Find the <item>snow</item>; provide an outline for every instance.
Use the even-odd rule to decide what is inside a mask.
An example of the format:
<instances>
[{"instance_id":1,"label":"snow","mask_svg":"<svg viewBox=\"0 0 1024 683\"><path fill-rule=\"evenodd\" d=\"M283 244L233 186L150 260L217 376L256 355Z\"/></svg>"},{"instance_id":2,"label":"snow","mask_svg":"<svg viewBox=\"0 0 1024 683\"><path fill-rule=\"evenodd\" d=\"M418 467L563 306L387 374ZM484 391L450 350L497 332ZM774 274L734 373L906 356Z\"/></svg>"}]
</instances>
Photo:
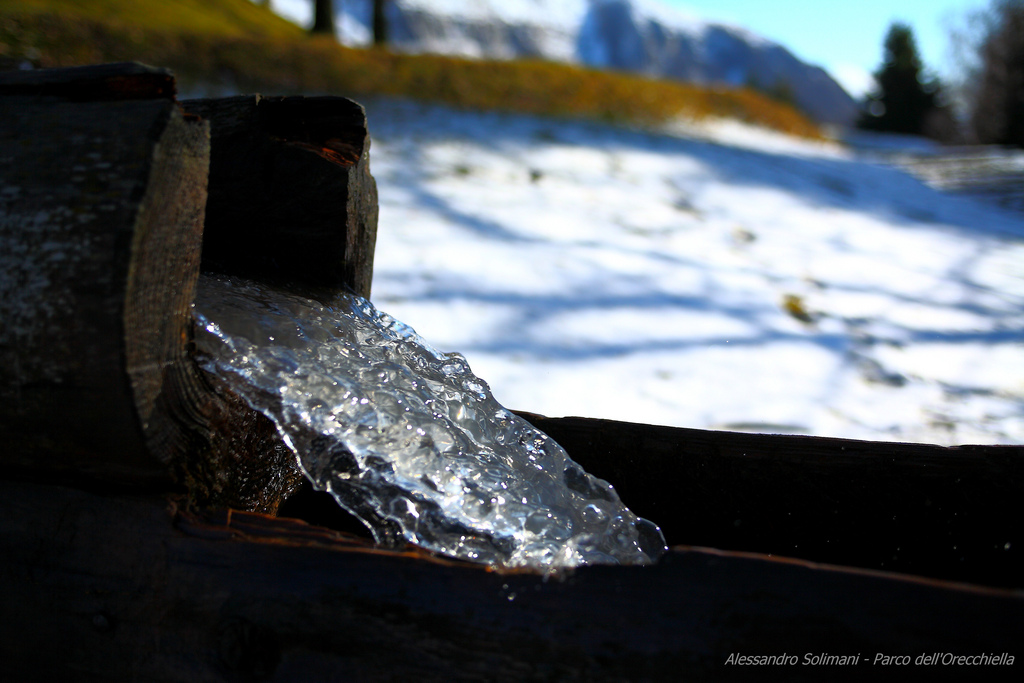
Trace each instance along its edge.
<instances>
[{"instance_id":1,"label":"snow","mask_svg":"<svg viewBox=\"0 0 1024 683\"><path fill-rule=\"evenodd\" d=\"M403 7L448 17L469 21L490 22L495 20L508 24L534 24L542 17L544 24L569 31L586 11L588 4L587 0L559 0L555 3L548 0L403 0Z\"/></svg>"},{"instance_id":2,"label":"snow","mask_svg":"<svg viewBox=\"0 0 1024 683\"><path fill-rule=\"evenodd\" d=\"M512 115L463 112L407 102L368 101L372 166L382 202L373 289L374 304L413 327L439 349L462 352L505 406L554 416L579 415L677 426L938 443L1021 443L1024 433L1024 216L929 188L899 170L866 160L839 146L801 141L730 122L675 125L670 132L654 133ZM801 318L786 311L787 295Z\"/></svg>"},{"instance_id":3,"label":"snow","mask_svg":"<svg viewBox=\"0 0 1024 683\"><path fill-rule=\"evenodd\" d=\"M631 5L633 13L643 20L663 25L693 35L700 34L707 30L710 23L698 17L691 11L685 10L679 7L666 4L663 0L632 0ZM727 27L731 30L744 33L746 37L752 38L756 42L767 42L762 38L752 33L735 25L718 22L719 26Z\"/></svg>"},{"instance_id":4,"label":"snow","mask_svg":"<svg viewBox=\"0 0 1024 683\"><path fill-rule=\"evenodd\" d=\"M272 0L271 7L275 12L301 26L307 27L312 25L313 17L313 2L310 0Z\"/></svg>"},{"instance_id":5,"label":"snow","mask_svg":"<svg viewBox=\"0 0 1024 683\"><path fill-rule=\"evenodd\" d=\"M457 20L531 25L540 22L554 30L561 30L568 33L575 32L589 9L591 0L402 0L402 9L424 12ZM644 18L661 22L674 27L692 26L695 32L707 24L688 13L655 0L633 0L634 11ZM273 0L272 6L275 12L301 25L312 23L312 0ZM369 16L369 0L343 0L334 4L337 14L351 14L367 21Z\"/></svg>"}]
</instances>

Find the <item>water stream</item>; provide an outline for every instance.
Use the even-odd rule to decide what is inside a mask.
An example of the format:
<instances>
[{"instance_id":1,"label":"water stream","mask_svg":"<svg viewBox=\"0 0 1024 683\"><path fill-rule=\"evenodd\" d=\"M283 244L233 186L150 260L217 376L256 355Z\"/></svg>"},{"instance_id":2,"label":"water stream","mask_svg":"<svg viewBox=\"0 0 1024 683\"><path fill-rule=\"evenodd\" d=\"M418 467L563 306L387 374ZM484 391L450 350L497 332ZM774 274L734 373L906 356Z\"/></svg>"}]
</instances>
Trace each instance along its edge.
<instances>
[{"instance_id":1,"label":"water stream","mask_svg":"<svg viewBox=\"0 0 1024 683\"><path fill-rule=\"evenodd\" d=\"M269 416L316 489L329 491L342 506L367 524L378 543L392 546L406 541L445 555L507 568L528 567L546 570L592 564L643 564L655 561L666 549L660 529L626 509L611 485L584 472L557 443L496 402L485 382L473 375L463 356L438 352L408 327L353 294L335 294L319 300L244 280L203 275L194 308L198 357L205 369L224 378L251 407Z\"/></svg>"}]
</instances>

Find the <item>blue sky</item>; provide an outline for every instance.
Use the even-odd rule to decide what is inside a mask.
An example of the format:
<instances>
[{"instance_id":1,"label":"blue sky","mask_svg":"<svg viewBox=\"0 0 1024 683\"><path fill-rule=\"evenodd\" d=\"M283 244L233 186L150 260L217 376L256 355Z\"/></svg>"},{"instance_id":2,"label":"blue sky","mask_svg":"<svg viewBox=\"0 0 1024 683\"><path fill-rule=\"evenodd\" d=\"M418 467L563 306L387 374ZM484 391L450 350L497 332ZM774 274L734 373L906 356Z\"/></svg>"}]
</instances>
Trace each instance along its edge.
<instances>
[{"instance_id":1,"label":"blue sky","mask_svg":"<svg viewBox=\"0 0 1024 683\"><path fill-rule=\"evenodd\" d=\"M960 24L968 11L989 5L987 0L858 0L854 2L826 2L816 0L662 0L706 20L717 20L739 25L785 46L802 60L825 67L850 91L860 91L870 83L870 73L880 65L884 35L893 20L903 21L912 26L924 63L940 76L947 76L953 67L949 49L949 27Z\"/></svg>"}]
</instances>

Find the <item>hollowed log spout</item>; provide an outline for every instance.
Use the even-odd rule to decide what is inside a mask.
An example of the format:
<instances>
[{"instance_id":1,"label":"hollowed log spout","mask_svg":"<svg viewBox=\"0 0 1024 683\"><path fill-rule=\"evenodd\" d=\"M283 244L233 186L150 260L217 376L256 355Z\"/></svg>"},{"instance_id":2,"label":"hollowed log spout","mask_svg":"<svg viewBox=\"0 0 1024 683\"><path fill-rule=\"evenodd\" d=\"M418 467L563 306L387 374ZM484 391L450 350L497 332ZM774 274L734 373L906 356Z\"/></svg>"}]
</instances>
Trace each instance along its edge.
<instances>
[{"instance_id":1,"label":"hollowed log spout","mask_svg":"<svg viewBox=\"0 0 1024 683\"><path fill-rule=\"evenodd\" d=\"M368 299L370 293L377 220L377 190L369 169L369 140L364 109L353 101L336 97L316 98L243 96L219 99L185 101L186 110L212 122L212 151L202 269L265 280L279 280L332 288L346 287Z\"/></svg>"},{"instance_id":2,"label":"hollowed log spout","mask_svg":"<svg viewBox=\"0 0 1024 683\"><path fill-rule=\"evenodd\" d=\"M377 215L376 188L369 174L365 114L360 106L345 98L234 98L177 103L170 72L133 64L0 75L0 407L1 457L8 474L103 486L184 487L197 505L273 512L302 480L293 455L283 446L271 422L198 370L190 355L191 304L200 267L273 280L284 279L369 293Z\"/></svg>"}]
</instances>

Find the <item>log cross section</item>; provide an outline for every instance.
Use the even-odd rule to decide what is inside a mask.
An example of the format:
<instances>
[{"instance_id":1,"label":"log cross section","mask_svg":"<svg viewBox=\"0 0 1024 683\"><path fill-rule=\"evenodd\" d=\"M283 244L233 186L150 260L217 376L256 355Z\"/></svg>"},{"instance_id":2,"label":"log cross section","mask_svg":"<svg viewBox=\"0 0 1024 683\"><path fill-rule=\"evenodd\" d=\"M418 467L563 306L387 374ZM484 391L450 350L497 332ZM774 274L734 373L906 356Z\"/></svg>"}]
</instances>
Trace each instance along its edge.
<instances>
[{"instance_id":1,"label":"log cross section","mask_svg":"<svg viewBox=\"0 0 1024 683\"><path fill-rule=\"evenodd\" d=\"M124 483L166 481L167 468L146 444L165 438L154 410L166 372L180 372L188 363L186 348L190 306L198 273L209 160L209 125L184 116L169 92L157 90L157 97L114 100L106 89L98 88L99 101L83 101L82 89L74 84L66 94L61 84L78 82L64 71L38 76L38 92L31 95L23 77L0 83L0 320L0 441L4 442L6 467L70 475L81 474ZM146 83L161 75L159 70L141 71ZM121 80L132 80L132 69Z\"/></svg>"},{"instance_id":2,"label":"log cross section","mask_svg":"<svg viewBox=\"0 0 1024 683\"><path fill-rule=\"evenodd\" d=\"M342 97L238 98L177 102L171 72L134 63L0 75L0 378L0 463L15 476L103 486L185 488L196 505L274 512L302 480L296 461L268 419L252 410L216 378L201 372L191 355L191 307L200 268L308 286L348 289L369 296L377 218L376 187L369 173L367 126L362 106Z\"/></svg>"}]
</instances>

